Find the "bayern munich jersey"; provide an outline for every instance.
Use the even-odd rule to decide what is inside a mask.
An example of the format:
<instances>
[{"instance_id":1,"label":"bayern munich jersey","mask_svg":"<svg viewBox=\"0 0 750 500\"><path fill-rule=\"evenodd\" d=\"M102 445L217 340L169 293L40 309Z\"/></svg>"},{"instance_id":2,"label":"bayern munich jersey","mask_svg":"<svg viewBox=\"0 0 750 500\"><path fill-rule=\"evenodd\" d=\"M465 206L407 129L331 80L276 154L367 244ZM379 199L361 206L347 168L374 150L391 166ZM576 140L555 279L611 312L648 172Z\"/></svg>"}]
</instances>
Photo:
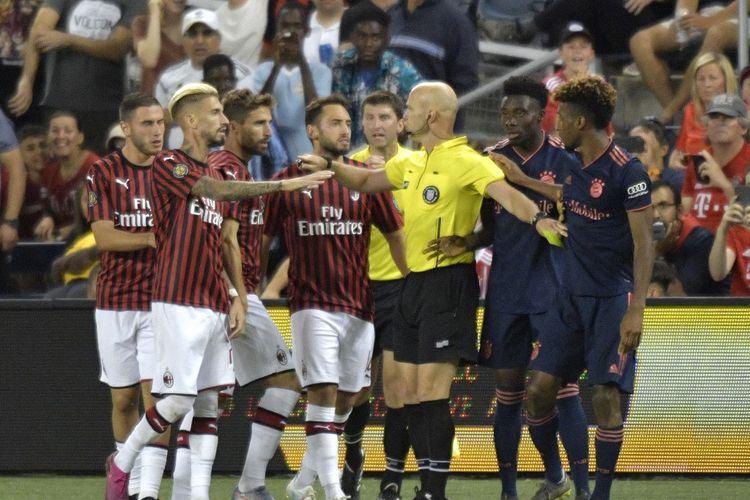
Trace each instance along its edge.
<instances>
[{"instance_id":1,"label":"bayern munich jersey","mask_svg":"<svg viewBox=\"0 0 750 500\"><path fill-rule=\"evenodd\" d=\"M539 313L548 309L559 287L559 268L562 250L549 244L537 231L526 222L520 220L493 200L489 199L484 201L493 206L494 220L493 254L486 300L487 304L500 311L515 314ZM523 156L504 139L490 149L506 156L515 162L528 177L548 183L561 184L570 169L575 168L579 163L575 156L565 150L559 139L546 135L538 149L527 157ZM538 205L539 209L556 218L558 214L555 203L530 189L513 185Z\"/></svg>"},{"instance_id":2,"label":"bayern munich jersey","mask_svg":"<svg viewBox=\"0 0 750 500\"><path fill-rule=\"evenodd\" d=\"M599 157L587 165L583 165L580 155L576 153L579 164L563 179L563 198L568 235L565 241L563 287L574 295L593 296L613 296L631 292L633 287L633 262L634 246L628 219L628 212L651 208L651 182L641 162L611 141L609 145Z\"/></svg>"},{"instance_id":3,"label":"bayern munich jersey","mask_svg":"<svg viewBox=\"0 0 750 500\"><path fill-rule=\"evenodd\" d=\"M395 207L391 193L366 194L351 190L331 178L326 181L316 190L276 193L269 197L265 232L269 236L283 231L290 257L289 276L289 302L291 312L307 309L318 309L330 312L344 312L369 321L373 319L372 299L368 280L368 255L371 223L376 225L384 234L394 232L402 226L401 216ZM304 175L295 164L282 170L275 176L275 180ZM344 163L365 167L361 164L344 157Z\"/></svg>"},{"instance_id":4,"label":"bayern munich jersey","mask_svg":"<svg viewBox=\"0 0 750 500\"><path fill-rule=\"evenodd\" d=\"M118 150L96 161L89 169L86 175L88 194L88 218L91 223L103 220L112 221L116 230L134 233L144 233L153 231L153 220L151 208L151 165L141 166L132 163ZM101 251L100 256L101 268L97 278L97 290L96 305L98 309L117 310L150 310L150 306L155 252L154 248L143 248L138 250L127 252Z\"/></svg>"},{"instance_id":5,"label":"bayern munich jersey","mask_svg":"<svg viewBox=\"0 0 750 500\"><path fill-rule=\"evenodd\" d=\"M205 308L225 313L230 309L227 285L223 276L221 225L228 211L228 203L192 195L191 190L198 180L205 176L219 180L223 180L220 172L207 164L193 159L181 150L167 150L158 154L153 162L152 200L157 248L152 301Z\"/></svg>"},{"instance_id":6,"label":"bayern munich jersey","mask_svg":"<svg viewBox=\"0 0 750 500\"><path fill-rule=\"evenodd\" d=\"M261 280L260 255L263 230L266 196L261 196L240 201L230 202L229 217L239 222L237 237L241 251L242 271L243 280L247 293L255 294ZM249 174L246 164L236 155L230 151L222 150L210 154L208 160L209 166L218 169L225 180L252 181L253 177Z\"/></svg>"}]
</instances>

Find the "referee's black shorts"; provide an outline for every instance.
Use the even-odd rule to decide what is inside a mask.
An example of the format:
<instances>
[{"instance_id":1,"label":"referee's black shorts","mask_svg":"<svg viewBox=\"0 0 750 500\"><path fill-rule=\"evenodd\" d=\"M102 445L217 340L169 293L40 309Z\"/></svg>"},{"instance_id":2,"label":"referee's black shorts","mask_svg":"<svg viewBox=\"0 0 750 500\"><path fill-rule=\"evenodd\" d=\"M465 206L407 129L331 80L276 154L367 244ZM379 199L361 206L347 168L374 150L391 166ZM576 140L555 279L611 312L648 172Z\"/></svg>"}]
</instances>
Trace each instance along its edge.
<instances>
[{"instance_id":1,"label":"referee's black shorts","mask_svg":"<svg viewBox=\"0 0 750 500\"><path fill-rule=\"evenodd\" d=\"M394 356L397 361L416 364L451 361L457 361L461 364L471 364L477 362L477 342L476 311L479 300L479 289L477 276L474 264L458 264L422 272L411 272L405 279L398 308L398 314L394 315Z\"/></svg>"},{"instance_id":2,"label":"referee's black shorts","mask_svg":"<svg viewBox=\"0 0 750 500\"><path fill-rule=\"evenodd\" d=\"M400 294L404 281L402 278L395 280L371 280L370 285L373 298L374 314L375 346L374 346L373 357L381 355L383 350L394 351L393 340L394 336L393 323L394 316L397 314L397 310Z\"/></svg>"}]
</instances>

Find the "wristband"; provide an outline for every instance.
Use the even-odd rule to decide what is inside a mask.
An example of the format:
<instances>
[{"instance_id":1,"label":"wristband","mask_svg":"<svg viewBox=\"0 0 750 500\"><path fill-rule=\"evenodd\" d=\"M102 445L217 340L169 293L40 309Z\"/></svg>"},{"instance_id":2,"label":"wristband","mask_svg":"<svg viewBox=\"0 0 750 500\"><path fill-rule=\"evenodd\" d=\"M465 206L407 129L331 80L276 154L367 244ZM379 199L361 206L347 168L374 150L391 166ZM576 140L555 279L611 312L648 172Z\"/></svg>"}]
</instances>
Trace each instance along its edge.
<instances>
[{"instance_id":1,"label":"wristband","mask_svg":"<svg viewBox=\"0 0 750 500\"><path fill-rule=\"evenodd\" d=\"M229 288L228 291L230 298L236 298L240 296L235 288Z\"/></svg>"},{"instance_id":2,"label":"wristband","mask_svg":"<svg viewBox=\"0 0 750 500\"><path fill-rule=\"evenodd\" d=\"M4 218L0 219L0 225L8 225L15 229L18 229L19 225L19 220L17 219L7 219Z\"/></svg>"},{"instance_id":3,"label":"wristband","mask_svg":"<svg viewBox=\"0 0 750 500\"><path fill-rule=\"evenodd\" d=\"M543 211L538 211L531 220L530 223L534 228L540 220L548 218L548 217L547 213Z\"/></svg>"},{"instance_id":4,"label":"wristband","mask_svg":"<svg viewBox=\"0 0 750 500\"><path fill-rule=\"evenodd\" d=\"M332 168L332 160L329 158L325 158L326 160L326 168L327 170L331 170Z\"/></svg>"}]
</instances>

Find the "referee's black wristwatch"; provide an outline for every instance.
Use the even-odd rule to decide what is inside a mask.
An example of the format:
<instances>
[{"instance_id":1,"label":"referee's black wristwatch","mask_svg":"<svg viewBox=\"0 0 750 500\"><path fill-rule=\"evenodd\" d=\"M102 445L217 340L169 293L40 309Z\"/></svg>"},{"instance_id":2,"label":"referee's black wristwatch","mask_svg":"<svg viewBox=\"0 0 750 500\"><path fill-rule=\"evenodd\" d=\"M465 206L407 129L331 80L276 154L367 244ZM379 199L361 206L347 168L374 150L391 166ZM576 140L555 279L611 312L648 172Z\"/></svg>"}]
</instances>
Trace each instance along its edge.
<instances>
[{"instance_id":1,"label":"referee's black wristwatch","mask_svg":"<svg viewBox=\"0 0 750 500\"><path fill-rule=\"evenodd\" d=\"M538 211L533 217L530 222L530 223L534 228L540 220L545 219L549 217L547 213L543 211Z\"/></svg>"}]
</instances>

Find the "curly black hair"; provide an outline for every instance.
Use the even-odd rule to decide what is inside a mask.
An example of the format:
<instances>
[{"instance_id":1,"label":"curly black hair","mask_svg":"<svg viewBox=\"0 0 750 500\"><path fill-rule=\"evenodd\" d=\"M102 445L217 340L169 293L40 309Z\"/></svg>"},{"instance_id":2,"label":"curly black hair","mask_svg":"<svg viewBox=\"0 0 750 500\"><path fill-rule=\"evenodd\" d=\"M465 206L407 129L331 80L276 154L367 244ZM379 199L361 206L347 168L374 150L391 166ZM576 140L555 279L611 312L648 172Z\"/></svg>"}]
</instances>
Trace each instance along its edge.
<instances>
[{"instance_id":1,"label":"curly black hair","mask_svg":"<svg viewBox=\"0 0 750 500\"><path fill-rule=\"evenodd\" d=\"M539 103L540 109L544 109L548 101L548 91L544 84L534 79L527 76L515 76L507 79L504 83L503 88L504 96L518 95L519 96L527 96Z\"/></svg>"},{"instance_id":2,"label":"curly black hair","mask_svg":"<svg viewBox=\"0 0 750 500\"><path fill-rule=\"evenodd\" d=\"M571 104L578 108L582 114L588 115L593 121L594 126L598 129L605 129L611 120L614 112L616 100L616 91L613 86L600 77L596 76L590 76L568 82L559 87L553 95L558 102Z\"/></svg>"}]
</instances>

